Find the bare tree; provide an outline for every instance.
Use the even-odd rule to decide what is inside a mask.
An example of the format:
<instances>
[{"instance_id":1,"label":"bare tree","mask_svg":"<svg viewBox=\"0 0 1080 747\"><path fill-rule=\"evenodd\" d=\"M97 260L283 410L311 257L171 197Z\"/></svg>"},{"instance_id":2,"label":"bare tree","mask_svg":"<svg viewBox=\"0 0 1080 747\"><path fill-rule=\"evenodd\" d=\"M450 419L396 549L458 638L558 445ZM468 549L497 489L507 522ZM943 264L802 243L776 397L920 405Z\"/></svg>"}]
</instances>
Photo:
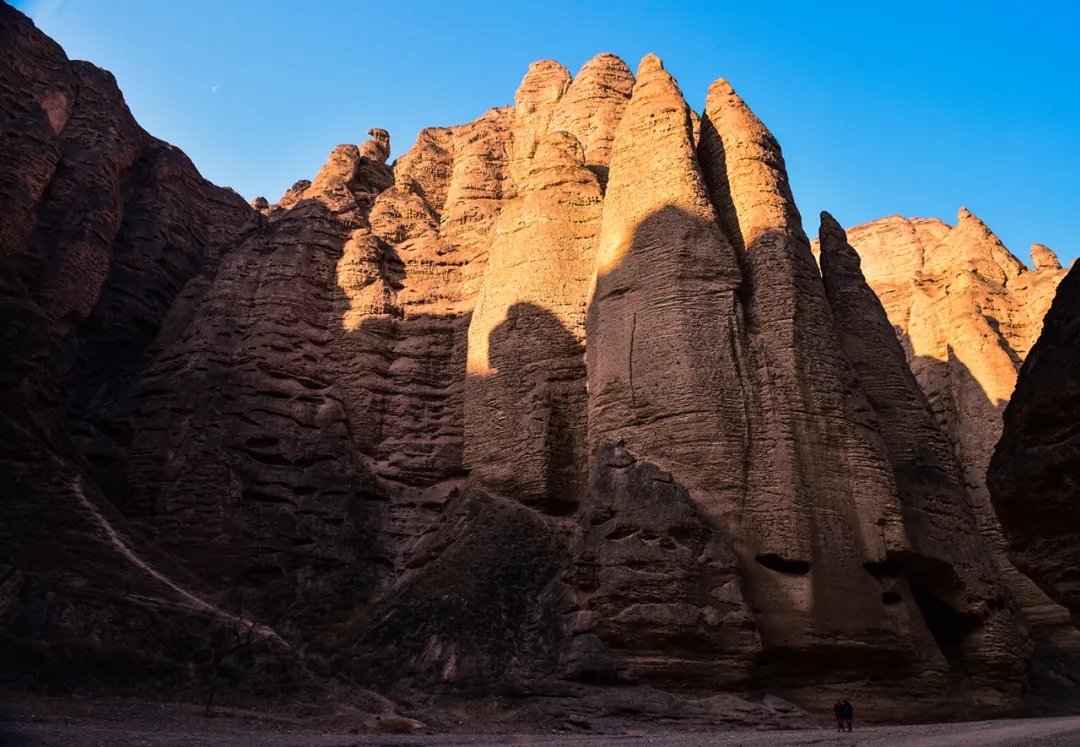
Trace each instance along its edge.
<instances>
[{"instance_id":1,"label":"bare tree","mask_svg":"<svg viewBox=\"0 0 1080 747\"><path fill-rule=\"evenodd\" d=\"M253 615L249 618L245 614L247 606L244 591L236 586L229 595L235 599L235 604L224 606L228 617L227 624L219 638L216 634L210 642L210 657L206 666L206 676L208 688L205 710L207 716L213 715L215 697L225 681L223 670L234 655L254 644L260 627ZM228 610L230 605L234 610Z\"/></svg>"}]
</instances>

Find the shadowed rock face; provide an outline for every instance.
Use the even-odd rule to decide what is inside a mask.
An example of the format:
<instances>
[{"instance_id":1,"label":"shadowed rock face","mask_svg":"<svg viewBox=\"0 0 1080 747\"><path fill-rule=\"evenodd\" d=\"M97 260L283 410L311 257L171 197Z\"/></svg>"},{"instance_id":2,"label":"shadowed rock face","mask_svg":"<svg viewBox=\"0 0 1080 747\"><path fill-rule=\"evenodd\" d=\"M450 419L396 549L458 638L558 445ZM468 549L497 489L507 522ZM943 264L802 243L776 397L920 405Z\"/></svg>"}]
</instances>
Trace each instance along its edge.
<instances>
[{"instance_id":1,"label":"shadowed rock face","mask_svg":"<svg viewBox=\"0 0 1080 747\"><path fill-rule=\"evenodd\" d=\"M712 528L684 487L654 465L639 460L623 447L601 446L592 465L592 484L571 548L573 563L567 578L577 593L576 609L568 616L569 648L566 673L574 679L615 683L643 682L677 688L729 689L748 685L761 644L741 582L738 556L719 531Z\"/></svg>"},{"instance_id":2,"label":"shadowed rock face","mask_svg":"<svg viewBox=\"0 0 1080 747\"><path fill-rule=\"evenodd\" d=\"M788 185L782 154L771 135L723 79L712 86L707 99L699 153L722 226L743 257L745 281L739 293L746 322L744 391L752 392L754 417L748 440L747 494L739 525L746 542L744 562L766 649L774 647L777 653L770 666L790 655L796 669L803 656L826 645L841 650L861 639L875 646L873 630L891 627L878 583L864 568L907 549L893 477L882 443L867 415L868 408L839 345L823 288ZM772 568L756 559L775 559Z\"/></svg>"},{"instance_id":3,"label":"shadowed rock face","mask_svg":"<svg viewBox=\"0 0 1080 747\"><path fill-rule=\"evenodd\" d=\"M861 259L867 280L882 301L914 373L952 447L968 497L992 557L1032 624L1038 668L1045 665L1056 672L1051 678L1077 679L1059 666L1069 660L1068 672L1074 672L1080 663L1080 637L1067 612L1013 567L986 485L986 470L1002 429L1002 411L1012 395L1018 370L1041 329L1043 316L1065 274L1051 251L1036 244L1031 253L1036 270L1027 270L977 217L962 208L955 227L933 219L905 219L893 216L850 229L848 236Z\"/></svg>"},{"instance_id":4,"label":"shadowed rock face","mask_svg":"<svg viewBox=\"0 0 1080 747\"><path fill-rule=\"evenodd\" d=\"M740 335L734 292L741 279L733 251L719 230L695 157L688 109L676 84L654 56L643 59L631 101L616 134L607 186L594 289L590 299L587 325L589 381L589 437L593 450L603 443L621 443L678 473L690 488L709 492L713 515L723 516L741 503L740 487L745 481L745 407L737 376Z\"/></svg>"},{"instance_id":5,"label":"shadowed rock face","mask_svg":"<svg viewBox=\"0 0 1080 747\"><path fill-rule=\"evenodd\" d=\"M1020 681L1031 649L1020 613L995 567L986 545L980 540L976 518L969 504L951 446L933 416L930 406L907 365L903 350L882 305L861 274L859 254L847 243L845 232L829 214L823 212L820 232L822 277L844 351L854 367L872 409L895 475L910 549L891 558L892 568L882 570L880 578L904 576L912 589L912 596L902 600L894 588L893 604L943 604L969 618L972 628L963 646L952 654L949 664L986 684L1000 678ZM940 636L944 631L931 625L931 631Z\"/></svg>"},{"instance_id":6,"label":"shadowed rock face","mask_svg":"<svg viewBox=\"0 0 1080 747\"><path fill-rule=\"evenodd\" d=\"M59 648L121 624L123 594L151 598L196 631L152 641L157 618L140 605L115 644L181 672L196 637L227 619L213 601L233 586L246 590L273 619L267 651L308 644L335 668L391 691L551 693L615 683L711 693L722 688L769 690L816 708L857 692L865 716L933 718L1016 711L1027 652L1025 629L994 563L987 508L963 500L989 432L975 428L959 374L945 380L907 360L889 325L897 308L909 319L961 319L972 302L1011 351L1030 344L1024 304L956 294L957 288L1042 288L971 215L956 230L939 223L906 224L907 265L946 281L936 289L891 275L896 297L877 305L838 226L828 225L824 283L813 261L776 141L727 83L714 84L700 120L657 58L645 57L635 78L618 58L600 54L573 78L554 61L531 66L511 107L494 109L466 125L423 130L409 151L390 164L390 134L375 128L361 145L339 145L313 180L300 180L276 204L242 199L202 181L183 156L137 129L107 74L66 58L6 5L0 91L8 117L0 175L5 523L0 528L0 621L7 660L63 667ZM73 549L48 559L37 549L54 541ZM908 353L936 338L914 327ZM958 265L949 254L970 246L982 247Z\"/></svg>"},{"instance_id":7,"label":"shadowed rock face","mask_svg":"<svg viewBox=\"0 0 1080 747\"><path fill-rule=\"evenodd\" d=\"M1015 391L1004 415L1004 432L993 456L988 476L989 490L1008 541L1011 557L1048 595L1069 609L1075 620L1080 618L1080 513L1077 509L1077 491L1080 484L1080 298L1080 274L1074 266L1062 282L1044 323L1042 333L1024 364Z\"/></svg>"},{"instance_id":8,"label":"shadowed rock face","mask_svg":"<svg viewBox=\"0 0 1080 747\"><path fill-rule=\"evenodd\" d=\"M124 436L100 431L99 407L129 388L167 314L178 307L180 290L207 266L213 266L243 232L254 226L255 213L237 194L204 181L182 152L148 135L134 122L111 75L89 64L69 61L62 50L7 4L0 4L0 339L0 515L0 678L30 686L93 683L126 688L131 682L177 684L188 680L191 658L232 623L209 589L120 514L113 470ZM268 685L299 684L294 652L271 631L260 632L258 676Z\"/></svg>"}]
</instances>

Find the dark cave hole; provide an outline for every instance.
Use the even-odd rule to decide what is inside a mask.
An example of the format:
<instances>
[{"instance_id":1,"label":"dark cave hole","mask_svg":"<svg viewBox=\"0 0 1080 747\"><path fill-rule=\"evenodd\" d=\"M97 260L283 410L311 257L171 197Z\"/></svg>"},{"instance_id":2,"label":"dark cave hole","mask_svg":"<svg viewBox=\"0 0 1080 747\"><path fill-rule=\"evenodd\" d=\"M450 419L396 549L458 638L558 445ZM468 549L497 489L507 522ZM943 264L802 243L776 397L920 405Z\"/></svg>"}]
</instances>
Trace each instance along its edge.
<instances>
[{"instance_id":1,"label":"dark cave hole","mask_svg":"<svg viewBox=\"0 0 1080 747\"><path fill-rule=\"evenodd\" d=\"M903 600L901 595L895 592L884 592L882 595L882 600L885 605L894 605L901 604Z\"/></svg>"},{"instance_id":2,"label":"dark cave hole","mask_svg":"<svg viewBox=\"0 0 1080 747\"><path fill-rule=\"evenodd\" d=\"M879 579L883 578L900 576L904 570L904 564L895 560L887 560L883 562L867 562L863 564L864 569L872 576Z\"/></svg>"},{"instance_id":3,"label":"dark cave hole","mask_svg":"<svg viewBox=\"0 0 1080 747\"><path fill-rule=\"evenodd\" d=\"M575 501L561 501L557 500L546 503L536 509L550 516L559 517L571 516L575 514L578 508L578 503Z\"/></svg>"},{"instance_id":4,"label":"dark cave hole","mask_svg":"<svg viewBox=\"0 0 1080 747\"><path fill-rule=\"evenodd\" d=\"M949 605L930 593L912 584L913 596L940 650L950 662L958 662L962 657L962 648L964 639L980 626L981 622L978 618L958 612Z\"/></svg>"},{"instance_id":5,"label":"dark cave hole","mask_svg":"<svg viewBox=\"0 0 1080 747\"><path fill-rule=\"evenodd\" d=\"M803 576L809 573L811 566L809 562L796 560L786 559L774 553L770 553L756 556L755 560L761 565L771 570L786 574Z\"/></svg>"}]
</instances>

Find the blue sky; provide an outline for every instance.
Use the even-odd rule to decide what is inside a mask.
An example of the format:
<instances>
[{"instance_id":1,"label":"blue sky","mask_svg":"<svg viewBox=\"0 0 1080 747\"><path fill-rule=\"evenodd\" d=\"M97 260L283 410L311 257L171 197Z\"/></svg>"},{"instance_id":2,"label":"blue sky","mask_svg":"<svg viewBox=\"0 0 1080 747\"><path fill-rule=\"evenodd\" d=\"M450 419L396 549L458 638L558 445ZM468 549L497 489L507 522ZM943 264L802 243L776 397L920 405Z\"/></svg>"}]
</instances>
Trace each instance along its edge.
<instances>
[{"instance_id":1,"label":"blue sky","mask_svg":"<svg viewBox=\"0 0 1080 747\"><path fill-rule=\"evenodd\" d=\"M466 123L493 106L509 104L530 61L552 57L574 71L598 51L615 52L634 68L646 52L658 53L698 111L711 81L725 76L772 130L784 148L795 194L811 235L816 234L818 210L827 209L848 226L893 213L954 219L961 204L975 212L1026 262L1030 242L1047 243L1066 263L1080 252L1080 4L1071 0L902 2L682 2L502 0L496 2L317 0L300 3L281 0L27 0L14 2L74 58L90 60L114 73L136 117L149 132L184 149L208 179L235 188L248 199L262 194L274 202L296 179L312 177L336 143L362 141L371 126L390 130L395 157L408 149L420 127Z\"/></svg>"}]
</instances>

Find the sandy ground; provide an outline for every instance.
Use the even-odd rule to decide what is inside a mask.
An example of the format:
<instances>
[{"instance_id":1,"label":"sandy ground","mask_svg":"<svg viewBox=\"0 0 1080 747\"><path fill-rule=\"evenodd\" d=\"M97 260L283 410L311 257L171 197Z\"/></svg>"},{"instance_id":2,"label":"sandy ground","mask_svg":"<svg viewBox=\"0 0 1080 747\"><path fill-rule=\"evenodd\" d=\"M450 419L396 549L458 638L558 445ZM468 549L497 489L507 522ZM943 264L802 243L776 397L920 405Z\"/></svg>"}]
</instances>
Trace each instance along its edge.
<instances>
[{"instance_id":1,"label":"sandy ground","mask_svg":"<svg viewBox=\"0 0 1080 747\"><path fill-rule=\"evenodd\" d=\"M1080 716L911 726L858 727L851 733L839 734L831 728L792 731L708 730L666 729L655 724L643 729L630 726L612 733L596 734L559 729L544 732L491 734L436 733L425 728L409 734L382 734L348 727L335 718L332 724L317 718L288 718L225 710L218 718L204 718L193 706L173 704L127 703L75 709L60 707L53 701L30 701L7 708L0 720L0 747L348 747L365 745L388 747L487 747L501 744L510 747L537 747L555 744L577 747L637 747L670 745L674 747L793 747L840 744L853 747L1080 747Z\"/></svg>"}]
</instances>

